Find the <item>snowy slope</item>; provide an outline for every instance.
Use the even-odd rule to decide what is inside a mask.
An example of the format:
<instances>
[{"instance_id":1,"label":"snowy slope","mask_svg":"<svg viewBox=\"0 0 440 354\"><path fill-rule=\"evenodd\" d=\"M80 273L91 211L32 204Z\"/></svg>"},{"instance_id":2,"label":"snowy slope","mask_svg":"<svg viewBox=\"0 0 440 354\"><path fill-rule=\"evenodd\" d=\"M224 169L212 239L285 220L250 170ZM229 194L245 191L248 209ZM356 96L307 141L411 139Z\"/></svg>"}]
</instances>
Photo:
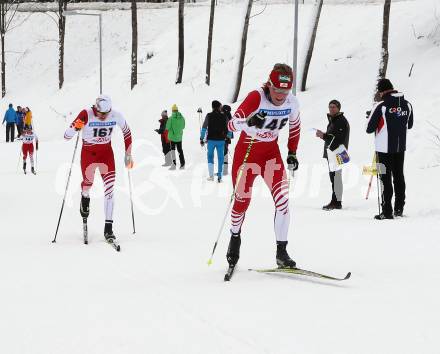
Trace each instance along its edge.
<instances>
[{"instance_id":1,"label":"snowy slope","mask_svg":"<svg viewBox=\"0 0 440 354\"><path fill-rule=\"evenodd\" d=\"M104 91L113 96L114 103L128 118L135 140L133 180L137 235L132 236L127 177L122 164L122 137L117 135L114 142L117 165L115 229L123 250L119 255L103 243L102 187L98 176L93 191L89 229L91 243L85 247L81 241L81 222L78 213L80 173L77 156L57 244L51 245L74 145L62 140L64 128L81 109L91 104L98 91L98 50L96 18L68 17L66 43L66 83L62 91L57 90L57 28L47 13L18 13L16 26L7 36L8 94L0 103L4 110L9 102L31 106L41 141L38 159L38 176L23 176L17 166L20 143L4 144L4 129L0 136L0 213L2 222L0 258L0 352L10 354L97 353L290 353L438 353L439 311L439 209L438 202L439 158L430 123L440 125L436 109L440 103L438 1L430 0L392 2L389 77L415 106L415 126L410 132L406 164L407 187L406 218L378 223L371 219L377 209L374 188L369 201L364 200L368 179L360 174L363 165L371 162L374 141L364 133L365 111L370 109L380 50L382 7L377 2L324 5L307 90L299 95L303 128L299 151L300 169L292 184L292 217L289 250L300 266L337 275L352 271L353 277L342 285L299 278L292 279L249 273L247 267L273 267L275 250L272 223L273 204L261 180L257 181L243 231L242 256L234 280L226 285L222 280L226 264L227 230L223 233L212 267L205 265L231 193L230 179L220 185L205 182L205 153L198 144L198 106L207 112L214 97L225 103L231 92L231 74L235 64L243 2L221 1L216 13L211 88L204 85L209 4L187 7L185 18L186 43L184 83L174 86L177 63L177 8L139 10L140 59L153 51L154 57L140 64L139 86L129 91L130 33L130 13L122 10L103 11L104 69ZM251 20L241 98L265 80L274 61L292 62L292 6L279 1ZM339 98L351 126L351 167L345 171L344 211L327 213L319 208L328 201L330 188L321 143L314 137L311 128L325 128L326 105L331 98ZM183 142L189 169L173 173L160 167L162 159L156 128L161 110L170 108L176 102L188 122ZM300 35L304 36L311 8L310 2L300 7ZM255 5L254 14L264 9L264 1ZM287 130L279 143L285 147ZM412 76L407 73L414 62Z\"/></svg>"}]
</instances>

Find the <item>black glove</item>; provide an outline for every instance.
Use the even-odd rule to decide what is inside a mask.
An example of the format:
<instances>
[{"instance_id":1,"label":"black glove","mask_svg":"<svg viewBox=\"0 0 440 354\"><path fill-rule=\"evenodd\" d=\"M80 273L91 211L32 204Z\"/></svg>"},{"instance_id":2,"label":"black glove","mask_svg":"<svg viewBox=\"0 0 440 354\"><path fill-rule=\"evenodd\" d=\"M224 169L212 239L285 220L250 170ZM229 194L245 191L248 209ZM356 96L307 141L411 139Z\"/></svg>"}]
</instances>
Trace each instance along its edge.
<instances>
[{"instance_id":1,"label":"black glove","mask_svg":"<svg viewBox=\"0 0 440 354\"><path fill-rule=\"evenodd\" d=\"M159 135L160 133L159 129L155 129L154 131L158 133Z\"/></svg>"},{"instance_id":2,"label":"black glove","mask_svg":"<svg viewBox=\"0 0 440 354\"><path fill-rule=\"evenodd\" d=\"M201 138L200 141L200 145L203 147L205 143Z\"/></svg>"},{"instance_id":3,"label":"black glove","mask_svg":"<svg viewBox=\"0 0 440 354\"><path fill-rule=\"evenodd\" d=\"M296 171L298 169L299 163L296 156L296 153L289 151L288 154L287 160L286 160L288 165L288 169L292 171Z\"/></svg>"},{"instance_id":4,"label":"black glove","mask_svg":"<svg viewBox=\"0 0 440 354\"><path fill-rule=\"evenodd\" d=\"M228 136L225 140L226 145L227 144L231 144L231 140Z\"/></svg>"},{"instance_id":5,"label":"black glove","mask_svg":"<svg viewBox=\"0 0 440 354\"><path fill-rule=\"evenodd\" d=\"M250 127L254 126L260 129L263 127L265 122L267 113L265 112L261 112L257 113L251 117L247 118L247 125Z\"/></svg>"}]
</instances>

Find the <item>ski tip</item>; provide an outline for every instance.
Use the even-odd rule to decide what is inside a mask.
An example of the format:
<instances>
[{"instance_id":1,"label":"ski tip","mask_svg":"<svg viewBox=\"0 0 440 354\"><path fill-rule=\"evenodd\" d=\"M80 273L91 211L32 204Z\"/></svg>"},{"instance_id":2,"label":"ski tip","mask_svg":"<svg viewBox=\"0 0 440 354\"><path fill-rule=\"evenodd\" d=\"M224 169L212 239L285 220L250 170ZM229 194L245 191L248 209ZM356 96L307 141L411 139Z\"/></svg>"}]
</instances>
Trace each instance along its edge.
<instances>
[{"instance_id":1,"label":"ski tip","mask_svg":"<svg viewBox=\"0 0 440 354\"><path fill-rule=\"evenodd\" d=\"M348 272L344 278L344 280L346 280L350 278L351 276L351 272Z\"/></svg>"}]
</instances>

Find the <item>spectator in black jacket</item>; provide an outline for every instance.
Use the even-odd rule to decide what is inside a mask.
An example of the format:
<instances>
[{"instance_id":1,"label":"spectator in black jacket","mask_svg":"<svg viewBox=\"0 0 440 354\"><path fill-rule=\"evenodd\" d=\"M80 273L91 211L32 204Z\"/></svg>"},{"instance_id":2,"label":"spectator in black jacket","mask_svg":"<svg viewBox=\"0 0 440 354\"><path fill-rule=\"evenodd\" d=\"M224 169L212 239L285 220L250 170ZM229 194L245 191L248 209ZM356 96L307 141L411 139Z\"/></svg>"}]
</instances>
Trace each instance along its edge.
<instances>
[{"instance_id":1,"label":"spectator in black jacket","mask_svg":"<svg viewBox=\"0 0 440 354\"><path fill-rule=\"evenodd\" d=\"M403 94L395 90L389 79L379 79L377 86L377 90L381 100L373 108L369 115L366 132L369 133L375 133L375 140L376 160L378 163L378 170L382 184L382 212L374 217L379 220L386 219L393 219L392 197L393 195L393 183L395 193L394 216L402 216L405 200L404 156L405 157L407 129L411 129L413 125L413 110L411 104L405 99Z\"/></svg>"},{"instance_id":2,"label":"spectator in black jacket","mask_svg":"<svg viewBox=\"0 0 440 354\"><path fill-rule=\"evenodd\" d=\"M156 132L161 135L162 150L164 155L165 161L165 163L161 165L165 167L167 166L171 166L172 164L172 157L170 152L171 148L170 142L168 138L168 132L166 129L166 125L168 118L167 112L165 109L161 114L161 118L159 121L160 125L159 129L155 129Z\"/></svg>"},{"instance_id":3,"label":"spectator in black jacket","mask_svg":"<svg viewBox=\"0 0 440 354\"><path fill-rule=\"evenodd\" d=\"M348 150L350 126L347 120L344 116L343 112L340 112L341 106L340 102L336 100L329 101L329 113L327 114L328 122L327 128L325 133L320 130L316 130L316 136L324 140L324 152L323 157L328 160L327 149L333 151L339 147L342 143ZM329 170L329 175L332 186L332 195L331 202L322 207L325 210L342 209L342 195L343 191L342 174L342 170L340 170L333 172Z\"/></svg>"},{"instance_id":4,"label":"spectator in black jacket","mask_svg":"<svg viewBox=\"0 0 440 354\"><path fill-rule=\"evenodd\" d=\"M200 144L204 146L205 135L207 135L208 149L207 148L208 169L209 175L208 180L214 180L214 150L217 149L218 165L218 171L217 176L219 184L222 181L224 157L225 141L228 132L227 125L227 118L221 111L222 106L220 102L215 99L212 103L212 112L208 113L205 118L201 131L200 140Z\"/></svg>"}]
</instances>

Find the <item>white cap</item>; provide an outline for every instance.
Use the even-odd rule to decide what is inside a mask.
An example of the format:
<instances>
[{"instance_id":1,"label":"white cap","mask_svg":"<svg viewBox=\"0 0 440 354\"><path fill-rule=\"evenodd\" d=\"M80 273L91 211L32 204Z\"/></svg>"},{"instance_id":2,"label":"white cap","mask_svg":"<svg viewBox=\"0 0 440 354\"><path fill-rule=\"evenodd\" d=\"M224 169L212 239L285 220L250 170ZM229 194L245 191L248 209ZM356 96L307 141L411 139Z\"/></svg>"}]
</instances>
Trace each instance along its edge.
<instances>
[{"instance_id":1,"label":"white cap","mask_svg":"<svg viewBox=\"0 0 440 354\"><path fill-rule=\"evenodd\" d=\"M96 100L96 107L97 111L102 113L106 113L110 112L112 108L112 104L111 99L108 95L103 95L102 93Z\"/></svg>"}]
</instances>

